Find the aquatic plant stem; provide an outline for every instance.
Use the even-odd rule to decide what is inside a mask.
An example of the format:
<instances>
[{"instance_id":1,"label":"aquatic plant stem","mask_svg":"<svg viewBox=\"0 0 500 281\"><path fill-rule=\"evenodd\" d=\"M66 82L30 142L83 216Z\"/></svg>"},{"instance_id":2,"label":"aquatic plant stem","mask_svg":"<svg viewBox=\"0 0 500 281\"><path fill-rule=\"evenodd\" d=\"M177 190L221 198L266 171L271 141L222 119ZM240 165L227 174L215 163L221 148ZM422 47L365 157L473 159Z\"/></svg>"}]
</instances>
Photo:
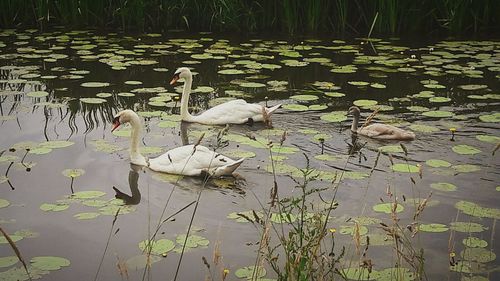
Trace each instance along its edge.
<instances>
[{"instance_id":1,"label":"aquatic plant stem","mask_svg":"<svg viewBox=\"0 0 500 281\"><path fill-rule=\"evenodd\" d=\"M110 230L108 236L104 251L102 256L96 273L94 279L94 281L96 281L105 257L107 250L108 249L112 233L113 233L114 226L117 220L121 207L120 209L119 207L114 216Z\"/></svg>"}]
</instances>

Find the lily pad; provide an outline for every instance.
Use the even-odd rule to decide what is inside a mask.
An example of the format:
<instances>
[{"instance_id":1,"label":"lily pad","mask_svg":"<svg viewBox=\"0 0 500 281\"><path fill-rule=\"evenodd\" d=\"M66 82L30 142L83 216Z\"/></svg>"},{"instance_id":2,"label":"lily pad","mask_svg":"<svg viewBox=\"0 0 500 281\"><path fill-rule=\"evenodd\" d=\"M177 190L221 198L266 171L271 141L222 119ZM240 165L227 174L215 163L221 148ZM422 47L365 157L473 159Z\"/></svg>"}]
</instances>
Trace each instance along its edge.
<instances>
[{"instance_id":1,"label":"lily pad","mask_svg":"<svg viewBox=\"0 0 500 281\"><path fill-rule=\"evenodd\" d=\"M108 87L110 84L111 83L103 82L86 82L79 84L83 87L94 88L104 87Z\"/></svg>"},{"instance_id":2,"label":"lily pad","mask_svg":"<svg viewBox=\"0 0 500 281\"><path fill-rule=\"evenodd\" d=\"M398 163L391 166L391 169L396 172L407 173L418 173L420 168L414 165L402 163Z\"/></svg>"},{"instance_id":3,"label":"lily pad","mask_svg":"<svg viewBox=\"0 0 500 281\"><path fill-rule=\"evenodd\" d=\"M496 258L496 254L493 252L484 248L465 248L461 253L461 255L464 260L480 262L480 263L484 263L494 261Z\"/></svg>"},{"instance_id":4,"label":"lily pad","mask_svg":"<svg viewBox=\"0 0 500 281\"><path fill-rule=\"evenodd\" d=\"M40 210L50 212L48 211L56 212L63 211L69 208L69 205L67 204L62 203L58 204L43 203L40 207Z\"/></svg>"},{"instance_id":5,"label":"lily pad","mask_svg":"<svg viewBox=\"0 0 500 281\"><path fill-rule=\"evenodd\" d=\"M151 254L158 255L163 255L171 251L175 248L175 244L172 240L166 239L158 239L160 240L153 241L149 244L149 240L144 240L139 243L139 247L142 251L147 253L150 249L151 250Z\"/></svg>"},{"instance_id":6,"label":"lily pad","mask_svg":"<svg viewBox=\"0 0 500 281\"><path fill-rule=\"evenodd\" d=\"M456 153L464 155L469 155L476 154L481 152L482 151L472 146L466 145L457 145L452 147L452 150Z\"/></svg>"},{"instance_id":7,"label":"lily pad","mask_svg":"<svg viewBox=\"0 0 500 281\"><path fill-rule=\"evenodd\" d=\"M67 177L71 178L75 178L80 176L86 173L85 172L83 169L66 169L62 171L62 174Z\"/></svg>"},{"instance_id":8,"label":"lily pad","mask_svg":"<svg viewBox=\"0 0 500 281\"><path fill-rule=\"evenodd\" d=\"M379 277L378 272L374 271L369 272L367 268L355 267L350 268L341 269L340 272L344 275L346 279L351 280L374 280L378 278Z\"/></svg>"},{"instance_id":9,"label":"lily pad","mask_svg":"<svg viewBox=\"0 0 500 281\"><path fill-rule=\"evenodd\" d=\"M376 212L380 212L388 214L391 214L395 206L395 203L381 203L373 206L373 210ZM395 211L397 213L401 212L405 209L404 208L401 204L397 204Z\"/></svg>"},{"instance_id":10,"label":"lily pad","mask_svg":"<svg viewBox=\"0 0 500 281\"><path fill-rule=\"evenodd\" d=\"M62 268L60 267L65 267L70 265L70 261L67 259L61 257L49 256L38 256L40 257L35 257L30 260L32 266L41 270L58 270Z\"/></svg>"},{"instance_id":11,"label":"lily pad","mask_svg":"<svg viewBox=\"0 0 500 281\"><path fill-rule=\"evenodd\" d=\"M0 198L0 208L4 208L9 206L10 204L10 202L8 200Z\"/></svg>"},{"instance_id":12,"label":"lily pad","mask_svg":"<svg viewBox=\"0 0 500 281\"><path fill-rule=\"evenodd\" d=\"M74 217L80 220L86 220L93 219L101 215L99 213L91 212L85 212L83 213L79 213L74 215Z\"/></svg>"},{"instance_id":13,"label":"lily pad","mask_svg":"<svg viewBox=\"0 0 500 281\"><path fill-rule=\"evenodd\" d=\"M53 149L62 148L70 146L74 144L74 142L68 141L54 140L56 141L48 141L40 143L39 146L40 147Z\"/></svg>"},{"instance_id":14,"label":"lily pad","mask_svg":"<svg viewBox=\"0 0 500 281\"><path fill-rule=\"evenodd\" d=\"M460 210L464 213L472 216L479 217L483 218L484 217L496 219L500 219L500 209L483 207L473 202L465 201L466 200L461 200L455 204L455 207Z\"/></svg>"},{"instance_id":15,"label":"lily pad","mask_svg":"<svg viewBox=\"0 0 500 281\"><path fill-rule=\"evenodd\" d=\"M354 105L361 107L368 107L376 105L378 102L374 100L371 100L361 99L353 102Z\"/></svg>"},{"instance_id":16,"label":"lily pad","mask_svg":"<svg viewBox=\"0 0 500 281\"><path fill-rule=\"evenodd\" d=\"M463 164L459 165L456 165L452 166L453 169L460 173L464 173L480 171L481 169L478 165L468 164Z\"/></svg>"},{"instance_id":17,"label":"lily pad","mask_svg":"<svg viewBox=\"0 0 500 281\"><path fill-rule=\"evenodd\" d=\"M319 99L319 97L315 95L310 95L305 94L301 95L296 95L289 97L292 99L300 101L311 101Z\"/></svg>"},{"instance_id":18,"label":"lily pad","mask_svg":"<svg viewBox=\"0 0 500 281\"><path fill-rule=\"evenodd\" d=\"M309 107L305 105L297 104L286 104L282 106L285 109L293 111L305 111L309 110Z\"/></svg>"},{"instance_id":19,"label":"lily pad","mask_svg":"<svg viewBox=\"0 0 500 281\"><path fill-rule=\"evenodd\" d=\"M401 146L399 145L386 145L378 148L379 151L387 153L402 153L404 152Z\"/></svg>"},{"instance_id":20,"label":"lily pad","mask_svg":"<svg viewBox=\"0 0 500 281\"><path fill-rule=\"evenodd\" d=\"M500 137L495 136L491 135L477 135L476 138L477 139L481 141L495 144L500 143Z\"/></svg>"},{"instance_id":21,"label":"lily pad","mask_svg":"<svg viewBox=\"0 0 500 281\"><path fill-rule=\"evenodd\" d=\"M5 257L0 257L0 268L9 267L17 263L20 260L15 256L7 256Z\"/></svg>"},{"instance_id":22,"label":"lily pad","mask_svg":"<svg viewBox=\"0 0 500 281\"><path fill-rule=\"evenodd\" d=\"M204 237L197 235L190 235L187 240L186 243L186 247L190 248L203 247L207 247L209 244L209 240ZM186 238L186 234L182 234L177 236L176 241L178 244L183 245Z\"/></svg>"},{"instance_id":23,"label":"lily pad","mask_svg":"<svg viewBox=\"0 0 500 281\"><path fill-rule=\"evenodd\" d=\"M146 268L146 266L149 266L158 261L162 260L162 257L157 256L153 255L138 255L128 259L125 263L128 269L131 270L136 270L134 271L140 270Z\"/></svg>"},{"instance_id":24,"label":"lily pad","mask_svg":"<svg viewBox=\"0 0 500 281\"><path fill-rule=\"evenodd\" d=\"M337 111L338 112L333 112L326 114L321 115L320 118L322 120L329 122L342 122L348 119L345 112Z\"/></svg>"},{"instance_id":25,"label":"lily pad","mask_svg":"<svg viewBox=\"0 0 500 281\"><path fill-rule=\"evenodd\" d=\"M38 98L43 97L45 97L49 95L49 93L45 91L32 91L34 92L30 92L26 94L27 96L32 97Z\"/></svg>"},{"instance_id":26,"label":"lily pad","mask_svg":"<svg viewBox=\"0 0 500 281\"><path fill-rule=\"evenodd\" d=\"M451 222L450 225L450 229L460 232L469 233L481 232L488 229L488 228L478 223L470 222Z\"/></svg>"},{"instance_id":27,"label":"lily pad","mask_svg":"<svg viewBox=\"0 0 500 281\"><path fill-rule=\"evenodd\" d=\"M451 117L455 115L453 112L437 110L433 111L427 111L422 113L422 115L429 117L440 118Z\"/></svg>"},{"instance_id":28,"label":"lily pad","mask_svg":"<svg viewBox=\"0 0 500 281\"><path fill-rule=\"evenodd\" d=\"M410 129L414 131L425 133L429 133L436 132L440 131L440 129L436 127L427 125L417 124L413 124L409 126Z\"/></svg>"},{"instance_id":29,"label":"lily pad","mask_svg":"<svg viewBox=\"0 0 500 281\"><path fill-rule=\"evenodd\" d=\"M426 164L431 167L436 168L447 167L451 167L452 165L452 164L444 160L436 159L430 159L426 161Z\"/></svg>"},{"instance_id":30,"label":"lily pad","mask_svg":"<svg viewBox=\"0 0 500 281\"><path fill-rule=\"evenodd\" d=\"M445 232L449 230L449 229L446 225L442 224L434 223L430 223L432 224L421 224L417 227L420 231L429 232Z\"/></svg>"},{"instance_id":31,"label":"lily pad","mask_svg":"<svg viewBox=\"0 0 500 281\"><path fill-rule=\"evenodd\" d=\"M488 246L488 242L484 240L480 239L476 237L468 237L464 239L463 238L462 242L466 247L473 248L484 248Z\"/></svg>"},{"instance_id":32,"label":"lily pad","mask_svg":"<svg viewBox=\"0 0 500 281\"><path fill-rule=\"evenodd\" d=\"M395 267L393 268L387 268L378 272L378 276L377 280L380 281L390 281L394 280L403 281L410 281L415 279L416 277L415 275L410 269L401 267Z\"/></svg>"},{"instance_id":33,"label":"lily pad","mask_svg":"<svg viewBox=\"0 0 500 281\"><path fill-rule=\"evenodd\" d=\"M355 225L351 225L347 226L344 225L343 227L342 225L339 232L342 234L349 235L354 235L356 231L356 227ZM360 225L359 228L359 235L364 235L368 233L368 229L366 226L362 225Z\"/></svg>"},{"instance_id":34,"label":"lily pad","mask_svg":"<svg viewBox=\"0 0 500 281\"><path fill-rule=\"evenodd\" d=\"M87 199L94 199L105 195L107 193L100 191L79 191L81 192L76 192L71 195L71 198L78 199L86 200Z\"/></svg>"},{"instance_id":35,"label":"lily pad","mask_svg":"<svg viewBox=\"0 0 500 281\"><path fill-rule=\"evenodd\" d=\"M267 273L264 267L260 266L257 267L253 266L249 266L241 268L240 268L235 271L236 278L237 277L241 279L246 279L251 280L249 279L255 278L259 280Z\"/></svg>"},{"instance_id":36,"label":"lily pad","mask_svg":"<svg viewBox=\"0 0 500 281\"><path fill-rule=\"evenodd\" d=\"M102 98L82 98L78 99L83 103L92 104L101 104L105 102L107 102L107 100Z\"/></svg>"},{"instance_id":37,"label":"lily pad","mask_svg":"<svg viewBox=\"0 0 500 281\"><path fill-rule=\"evenodd\" d=\"M494 113L492 114L488 114L479 116L479 119L483 122L487 122L496 123L500 122L500 113Z\"/></svg>"},{"instance_id":38,"label":"lily pad","mask_svg":"<svg viewBox=\"0 0 500 281\"><path fill-rule=\"evenodd\" d=\"M452 191L456 191L457 187L450 183L440 182L438 183L433 183L429 186L432 186L430 187L437 190L449 192Z\"/></svg>"}]
</instances>

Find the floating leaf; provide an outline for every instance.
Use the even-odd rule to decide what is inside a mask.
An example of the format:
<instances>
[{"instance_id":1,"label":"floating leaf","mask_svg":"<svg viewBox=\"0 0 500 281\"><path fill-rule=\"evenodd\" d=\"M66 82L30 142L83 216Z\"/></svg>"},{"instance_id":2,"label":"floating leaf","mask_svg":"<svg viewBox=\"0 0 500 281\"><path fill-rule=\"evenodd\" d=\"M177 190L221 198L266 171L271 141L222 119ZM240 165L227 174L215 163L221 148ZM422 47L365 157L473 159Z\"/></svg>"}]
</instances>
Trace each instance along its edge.
<instances>
[{"instance_id":1,"label":"floating leaf","mask_svg":"<svg viewBox=\"0 0 500 281\"><path fill-rule=\"evenodd\" d=\"M162 257L157 256L153 255L138 255L128 259L125 263L127 268L130 270L135 270L135 271L143 269L152 265L152 264L162 260Z\"/></svg>"},{"instance_id":2,"label":"floating leaf","mask_svg":"<svg viewBox=\"0 0 500 281\"><path fill-rule=\"evenodd\" d=\"M80 220L86 220L93 219L101 215L99 213L91 212L85 212L83 213L79 213L74 215L74 217Z\"/></svg>"},{"instance_id":3,"label":"floating leaf","mask_svg":"<svg viewBox=\"0 0 500 281\"><path fill-rule=\"evenodd\" d=\"M5 257L0 257L0 268L9 267L17 263L20 260L15 256L7 256Z\"/></svg>"},{"instance_id":4,"label":"floating leaf","mask_svg":"<svg viewBox=\"0 0 500 281\"><path fill-rule=\"evenodd\" d=\"M404 152L401 146L399 145L385 145L387 146L382 146L378 148L379 151L387 153L402 153Z\"/></svg>"},{"instance_id":5,"label":"floating leaf","mask_svg":"<svg viewBox=\"0 0 500 281\"><path fill-rule=\"evenodd\" d=\"M391 169L396 172L409 173L417 173L419 172L419 168L417 166L403 163L398 163L391 166Z\"/></svg>"},{"instance_id":6,"label":"floating leaf","mask_svg":"<svg viewBox=\"0 0 500 281\"><path fill-rule=\"evenodd\" d=\"M186 240L186 247L191 248L201 247L205 247L209 245L209 240L204 237L197 235L190 235L187 240L186 239L186 234L182 234L177 236L176 241L178 244L183 245L185 241Z\"/></svg>"},{"instance_id":7,"label":"floating leaf","mask_svg":"<svg viewBox=\"0 0 500 281\"><path fill-rule=\"evenodd\" d=\"M17 242L23 239L24 237L20 235L16 235L12 234L13 235L9 235L10 238L13 242ZM0 244L9 244L9 243L5 237L5 236L1 235L3 236L0 236Z\"/></svg>"},{"instance_id":8,"label":"floating leaf","mask_svg":"<svg viewBox=\"0 0 500 281\"><path fill-rule=\"evenodd\" d=\"M451 167L451 163L448 162L443 160L437 159L430 159L426 161L426 164L431 167L435 168L446 167Z\"/></svg>"},{"instance_id":9,"label":"floating leaf","mask_svg":"<svg viewBox=\"0 0 500 281\"><path fill-rule=\"evenodd\" d=\"M480 262L480 263L484 263L493 261L497 258L496 257L495 253L489 250L482 248L465 248L461 253L461 255L464 260Z\"/></svg>"},{"instance_id":10,"label":"floating leaf","mask_svg":"<svg viewBox=\"0 0 500 281\"><path fill-rule=\"evenodd\" d=\"M255 152L242 150L236 149L233 150L225 151L224 154L230 157L237 158L252 158L256 156Z\"/></svg>"},{"instance_id":11,"label":"floating leaf","mask_svg":"<svg viewBox=\"0 0 500 281\"><path fill-rule=\"evenodd\" d=\"M361 107L368 107L376 105L378 102L374 100L371 100L361 99L353 102L354 105Z\"/></svg>"},{"instance_id":12,"label":"floating leaf","mask_svg":"<svg viewBox=\"0 0 500 281\"><path fill-rule=\"evenodd\" d=\"M270 220L275 223L291 223L296 221L297 220L297 216L292 214L286 213L279 214L277 213L272 213L271 216Z\"/></svg>"},{"instance_id":13,"label":"floating leaf","mask_svg":"<svg viewBox=\"0 0 500 281\"><path fill-rule=\"evenodd\" d=\"M438 183L433 183L429 186L432 186L430 187L437 190L449 192L450 191L456 191L457 187L450 183L440 182Z\"/></svg>"},{"instance_id":14,"label":"floating leaf","mask_svg":"<svg viewBox=\"0 0 500 281\"><path fill-rule=\"evenodd\" d=\"M295 104L286 104L282 106L285 109L293 111L305 111L309 110L309 107L305 105Z\"/></svg>"},{"instance_id":15,"label":"floating leaf","mask_svg":"<svg viewBox=\"0 0 500 281\"><path fill-rule=\"evenodd\" d=\"M260 266L257 267L253 266L249 266L241 268L240 268L235 271L236 278L237 277L243 279L247 279L249 280L254 278L259 279L264 276L265 276L267 272L266 271L264 267Z\"/></svg>"},{"instance_id":16,"label":"floating leaf","mask_svg":"<svg viewBox=\"0 0 500 281\"><path fill-rule=\"evenodd\" d=\"M342 122L348 119L345 112L340 112L336 111L338 112L333 112L326 114L321 115L320 118L322 120L329 122Z\"/></svg>"},{"instance_id":17,"label":"floating leaf","mask_svg":"<svg viewBox=\"0 0 500 281\"><path fill-rule=\"evenodd\" d=\"M495 123L500 122L500 113L495 113L491 114L483 115L479 116L479 119L484 122L488 122Z\"/></svg>"},{"instance_id":18,"label":"floating leaf","mask_svg":"<svg viewBox=\"0 0 500 281\"><path fill-rule=\"evenodd\" d=\"M342 234L349 235L354 235L356 231L356 227L357 226L353 225L345 226L345 225L340 227L340 231L338 231ZM362 225L360 225L359 228L359 235L364 235L368 233L368 229L366 226Z\"/></svg>"},{"instance_id":19,"label":"floating leaf","mask_svg":"<svg viewBox=\"0 0 500 281\"><path fill-rule=\"evenodd\" d=\"M464 233L475 232L481 232L488 229L488 228L480 224L472 222L454 222L450 223L450 229L460 232L466 232Z\"/></svg>"},{"instance_id":20,"label":"floating leaf","mask_svg":"<svg viewBox=\"0 0 500 281\"><path fill-rule=\"evenodd\" d=\"M60 203L56 204L44 203L39 208L43 211L51 211L56 212L63 211L69 208L69 206L68 204Z\"/></svg>"},{"instance_id":21,"label":"floating leaf","mask_svg":"<svg viewBox=\"0 0 500 281\"><path fill-rule=\"evenodd\" d=\"M374 205L373 208L374 211L379 212L390 214L391 214L394 207L395 203L379 203L381 204ZM397 204L397 206L395 210L396 213L398 213L404 210L404 208L401 204Z\"/></svg>"},{"instance_id":22,"label":"floating leaf","mask_svg":"<svg viewBox=\"0 0 500 281\"><path fill-rule=\"evenodd\" d=\"M79 84L83 87L94 88L103 87L107 87L111 84L110 83L104 82L87 82Z\"/></svg>"},{"instance_id":23,"label":"floating leaf","mask_svg":"<svg viewBox=\"0 0 500 281\"><path fill-rule=\"evenodd\" d=\"M481 141L491 143L496 144L500 142L500 137L489 135L477 135L476 138L477 139Z\"/></svg>"},{"instance_id":24,"label":"floating leaf","mask_svg":"<svg viewBox=\"0 0 500 281\"><path fill-rule=\"evenodd\" d=\"M410 281L415 279L416 277L415 275L410 269L401 267L396 267L392 268L387 268L378 272L378 276L377 281L390 281L394 280L403 281Z\"/></svg>"},{"instance_id":25,"label":"floating leaf","mask_svg":"<svg viewBox=\"0 0 500 281\"><path fill-rule=\"evenodd\" d=\"M351 267L351 268L340 269L341 272L345 277L346 278L350 280L374 280L378 278L379 277L378 272L374 271L370 272L367 268L355 267Z\"/></svg>"},{"instance_id":26,"label":"floating leaf","mask_svg":"<svg viewBox=\"0 0 500 281\"><path fill-rule=\"evenodd\" d=\"M76 192L71 195L71 198L77 199L81 199L83 200L88 199L92 199L100 197L105 195L107 193L100 191L82 191L80 192Z\"/></svg>"},{"instance_id":27,"label":"floating leaf","mask_svg":"<svg viewBox=\"0 0 500 281\"><path fill-rule=\"evenodd\" d=\"M30 92L26 94L27 96L32 97L38 98L41 97L45 97L49 95L49 93L45 91L32 91L34 92Z\"/></svg>"},{"instance_id":28,"label":"floating leaf","mask_svg":"<svg viewBox=\"0 0 500 281\"><path fill-rule=\"evenodd\" d=\"M62 174L67 177L72 178L76 178L86 173L85 172L83 169L66 169L62 171Z\"/></svg>"},{"instance_id":29,"label":"floating leaf","mask_svg":"<svg viewBox=\"0 0 500 281\"><path fill-rule=\"evenodd\" d=\"M74 142L68 141L63 141L58 140L54 141L48 141L40 143L39 146L40 147L53 149L62 148L70 146L74 144Z\"/></svg>"},{"instance_id":30,"label":"floating leaf","mask_svg":"<svg viewBox=\"0 0 500 281\"><path fill-rule=\"evenodd\" d=\"M443 97L433 97L429 99L429 102L438 103L442 103L451 101L451 98Z\"/></svg>"},{"instance_id":31,"label":"floating leaf","mask_svg":"<svg viewBox=\"0 0 500 281\"><path fill-rule=\"evenodd\" d=\"M465 155L469 155L476 154L481 152L482 151L474 147L467 145L456 145L452 147L452 149L453 151L459 154Z\"/></svg>"},{"instance_id":32,"label":"floating leaf","mask_svg":"<svg viewBox=\"0 0 500 281\"><path fill-rule=\"evenodd\" d=\"M480 239L476 237L468 237L464 239L463 238L462 242L466 247L473 248L483 248L487 247L488 243L487 241Z\"/></svg>"},{"instance_id":33,"label":"floating leaf","mask_svg":"<svg viewBox=\"0 0 500 281\"><path fill-rule=\"evenodd\" d=\"M175 244L172 240L166 239L158 239L160 240L153 241L149 244L149 240L144 240L139 243L139 247L142 251L147 253L151 250L151 254L158 255L163 255L171 251L175 248Z\"/></svg>"},{"instance_id":34,"label":"floating leaf","mask_svg":"<svg viewBox=\"0 0 500 281\"><path fill-rule=\"evenodd\" d=\"M10 204L10 202L8 200L0 198L0 208L4 208L9 206Z\"/></svg>"},{"instance_id":35,"label":"floating leaf","mask_svg":"<svg viewBox=\"0 0 500 281\"><path fill-rule=\"evenodd\" d=\"M440 129L436 127L432 126L417 124L413 124L408 127L411 129L411 130L419 132L428 133L436 132L440 131Z\"/></svg>"},{"instance_id":36,"label":"floating leaf","mask_svg":"<svg viewBox=\"0 0 500 281\"><path fill-rule=\"evenodd\" d=\"M62 267L65 267L70 265L70 261L67 259L61 257L47 256L38 256L40 257L35 257L31 259L31 265L41 270L58 270Z\"/></svg>"},{"instance_id":37,"label":"floating leaf","mask_svg":"<svg viewBox=\"0 0 500 281\"><path fill-rule=\"evenodd\" d=\"M78 99L83 103L92 104L100 104L106 102L107 102L107 100L102 98L82 98Z\"/></svg>"},{"instance_id":38,"label":"floating leaf","mask_svg":"<svg viewBox=\"0 0 500 281\"><path fill-rule=\"evenodd\" d=\"M292 99L302 101L311 101L319 99L319 97L315 95L309 95L303 94L305 95L296 95L289 97Z\"/></svg>"},{"instance_id":39,"label":"floating leaf","mask_svg":"<svg viewBox=\"0 0 500 281\"><path fill-rule=\"evenodd\" d=\"M479 166L471 164L463 164L459 165L456 165L452 166L453 169L460 173L475 172L481 170L481 169Z\"/></svg>"},{"instance_id":40,"label":"floating leaf","mask_svg":"<svg viewBox=\"0 0 500 281\"><path fill-rule=\"evenodd\" d=\"M484 217L496 219L500 219L500 209L483 207L475 203L463 200L456 203L455 207L460 210L464 213L472 216L479 217Z\"/></svg>"},{"instance_id":41,"label":"floating leaf","mask_svg":"<svg viewBox=\"0 0 500 281\"><path fill-rule=\"evenodd\" d=\"M315 155L314 158L321 161L337 161L341 159L343 159L342 158L336 155L328 154L323 154L319 155Z\"/></svg>"},{"instance_id":42,"label":"floating leaf","mask_svg":"<svg viewBox=\"0 0 500 281\"><path fill-rule=\"evenodd\" d=\"M464 90L468 90L471 91L475 90L486 89L487 87L487 85L469 84L467 85L463 85L457 86L460 88Z\"/></svg>"},{"instance_id":43,"label":"floating leaf","mask_svg":"<svg viewBox=\"0 0 500 281\"><path fill-rule=\"evenodd\" d=\"M446 225L442 224L434 223L430 223L432 224L421 224L417 227L420 231L429 232L444 232L448 231L449 228Z\"/></svg>"},{"instance_id":44,"label":"floating leaf","mask_svg":"<svg viewBox=\"0 0 500 281\"><path fill-rule=\"evenodd\" d=\"M429 117L439 118L450 117L451 117L455 115L453 112L445 111L435 110L437 111L427 111L422 113L422 115Z\"/></svg>"}]
</instances>

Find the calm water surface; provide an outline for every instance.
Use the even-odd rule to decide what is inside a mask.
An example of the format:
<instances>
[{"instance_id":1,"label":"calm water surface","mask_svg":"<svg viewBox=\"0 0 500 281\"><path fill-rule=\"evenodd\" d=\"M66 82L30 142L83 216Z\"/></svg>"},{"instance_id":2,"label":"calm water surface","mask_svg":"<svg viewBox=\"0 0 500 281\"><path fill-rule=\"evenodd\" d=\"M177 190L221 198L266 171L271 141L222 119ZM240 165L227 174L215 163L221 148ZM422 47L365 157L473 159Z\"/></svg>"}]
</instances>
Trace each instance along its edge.
<instances>
[{"instance_id":1,"label":"calm water surface","mask_svg":"<svg viewBox=\"0 0 500 281\"><path fill-rule=\"evenodd\" d=\"M43 256L57 256L71 261L69 266L43 273L42 280L92 280L98 270L118 204L113 187L129 195L113 229L108 248L98 276L98 280L118 280L121 276L116 263L126 263L130 280L142 279L143 269L137 269L133 259L142 253L139 243L151 236L164 210L164 218L196 200L203 185L203 179L169 177L129 165L127 127L112 135L110 122L114 113L122 109L133 109L145 117L145 133L142 142L152 157L188 141L193 144L204 131L203 145L213 146L220 127L186 124L182 129L178 120L178 96L182 89L168 84L177 66L189 66L195 72L191 111L197 112L238 96L252 102L285 105L273 117L274 130L260 124L231 126L226 137L229 143L219 150L237 159L243 151L250 156L237 171L245 180L210 181L203 190L191 232L207 239L185 253L178 280L203 280L207 272L201 256L211 259L218 240L224 268L231 269L226 280L236 280L235 270L254 263L260 235L253 225L228 218L229 213L263 209L259 203L267 204L273 183L267 142L273 141L280 197L299 195L290 176L297 176L297 168L305 168L305 154L321 176L310 187L329 187L334 172L347 171L336 196L339 206L333 213L328 226L336 229L337 247L346 246L346 254L340 266L345 268L356 266L358 261L351 235L342 232L354 223L350 218L365 216L391 223L390 214L374 212L373 205L394 200L387 196L388 189L405 208L399 215L401 226L411 223L415 208L408 199L432 197L418 221L423 224L441 224L441 232L420 231L413 239L414 247L424 249L426 277L430 280L458 280L475 275L492 280L500 279L497 241L500 186L498 150L494 153L499 141L499 98L500 43L491 41L446 41L423 44L393 40L308 40L293 42L278 39L234 38L204 34L158 37L154 35L130 36L83 31L42 33L32 30L0 30L0 175L0 207L1 227L14 237L25 260ZM409 154L404 154L398 143L359 138L355 152L351 148L350 118L344 116L353 102L361 106L363 119L378 108L375 121L389 123L416 131L417 140L403 143ZM193 210L191 206L162 226L157 237L175 242L175 249L163 257L156 257L149 280L172 280L180 255L177 237L186 232ZM471 275L450 270L449 252L456 252L456 260L462 260L463 239L471 236L488 242L480 259L469 257L475 267ZM395 266L395 255L391 246L374 246L368 252L376 271ZM392 170L391 159L383 153L370 177L379 148L391 144L393 164L408 164L422 173L404 173ZM479 233L453 228L454 221L479 223ZM82 169L85 173L72 180L63 174L66 169ZM98 191L92 198L69 198L73 192ZM1 258L15 254L3 240L0 248ZM382 233L378 223L367 225L368 235ZM2 267L3 277L22 265L18 264ZM249 135L255 136L261 143L240 143ZM478 207L475 211L463 212L459 207L466 204ZM285 130L288 135L281 150L278 143ZM321 194L327 199L332 199L333 187ZM430 159L444 160L436 168ZM77 219L81 213L90 213L88 219ZM267 268L267 278L275 278L271 268ZM452 142L451 128L456 129Z\"/></svg>"}]
</instances>

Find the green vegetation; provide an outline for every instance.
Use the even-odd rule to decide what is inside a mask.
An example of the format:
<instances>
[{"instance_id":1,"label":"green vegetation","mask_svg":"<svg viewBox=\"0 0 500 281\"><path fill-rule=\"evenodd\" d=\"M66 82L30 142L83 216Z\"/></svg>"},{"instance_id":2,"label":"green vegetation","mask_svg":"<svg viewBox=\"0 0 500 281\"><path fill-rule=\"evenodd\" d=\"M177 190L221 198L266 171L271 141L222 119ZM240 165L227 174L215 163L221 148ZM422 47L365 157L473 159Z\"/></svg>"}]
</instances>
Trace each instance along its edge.
<instances>
[{"instance_id":1,"label":"green vegetation","mask_svg":"<svg viewBox=\"0 0 500 281\"><path fill-rule=\"evenodd\" d=\"M163 32L174 29L185 29L195 31L283 31L291 34L313 32L325 32L339 34L411 34L447 31L452 34L470 34L498 29L498 18L495 13L498 9L498 2L494 0L437 0L412 1L378 0L374 1L320 0L301 1L297 0L255 0L251 1L231 0L127 0L112 1L90 0L69 0L63 1L47 0L41 1L19 0L2 0L0 4L0 25L4 27L36 27L43 30L50 25L59 25L90 28L120 28L124 31Z\"/></svg>"}]
</instances>

